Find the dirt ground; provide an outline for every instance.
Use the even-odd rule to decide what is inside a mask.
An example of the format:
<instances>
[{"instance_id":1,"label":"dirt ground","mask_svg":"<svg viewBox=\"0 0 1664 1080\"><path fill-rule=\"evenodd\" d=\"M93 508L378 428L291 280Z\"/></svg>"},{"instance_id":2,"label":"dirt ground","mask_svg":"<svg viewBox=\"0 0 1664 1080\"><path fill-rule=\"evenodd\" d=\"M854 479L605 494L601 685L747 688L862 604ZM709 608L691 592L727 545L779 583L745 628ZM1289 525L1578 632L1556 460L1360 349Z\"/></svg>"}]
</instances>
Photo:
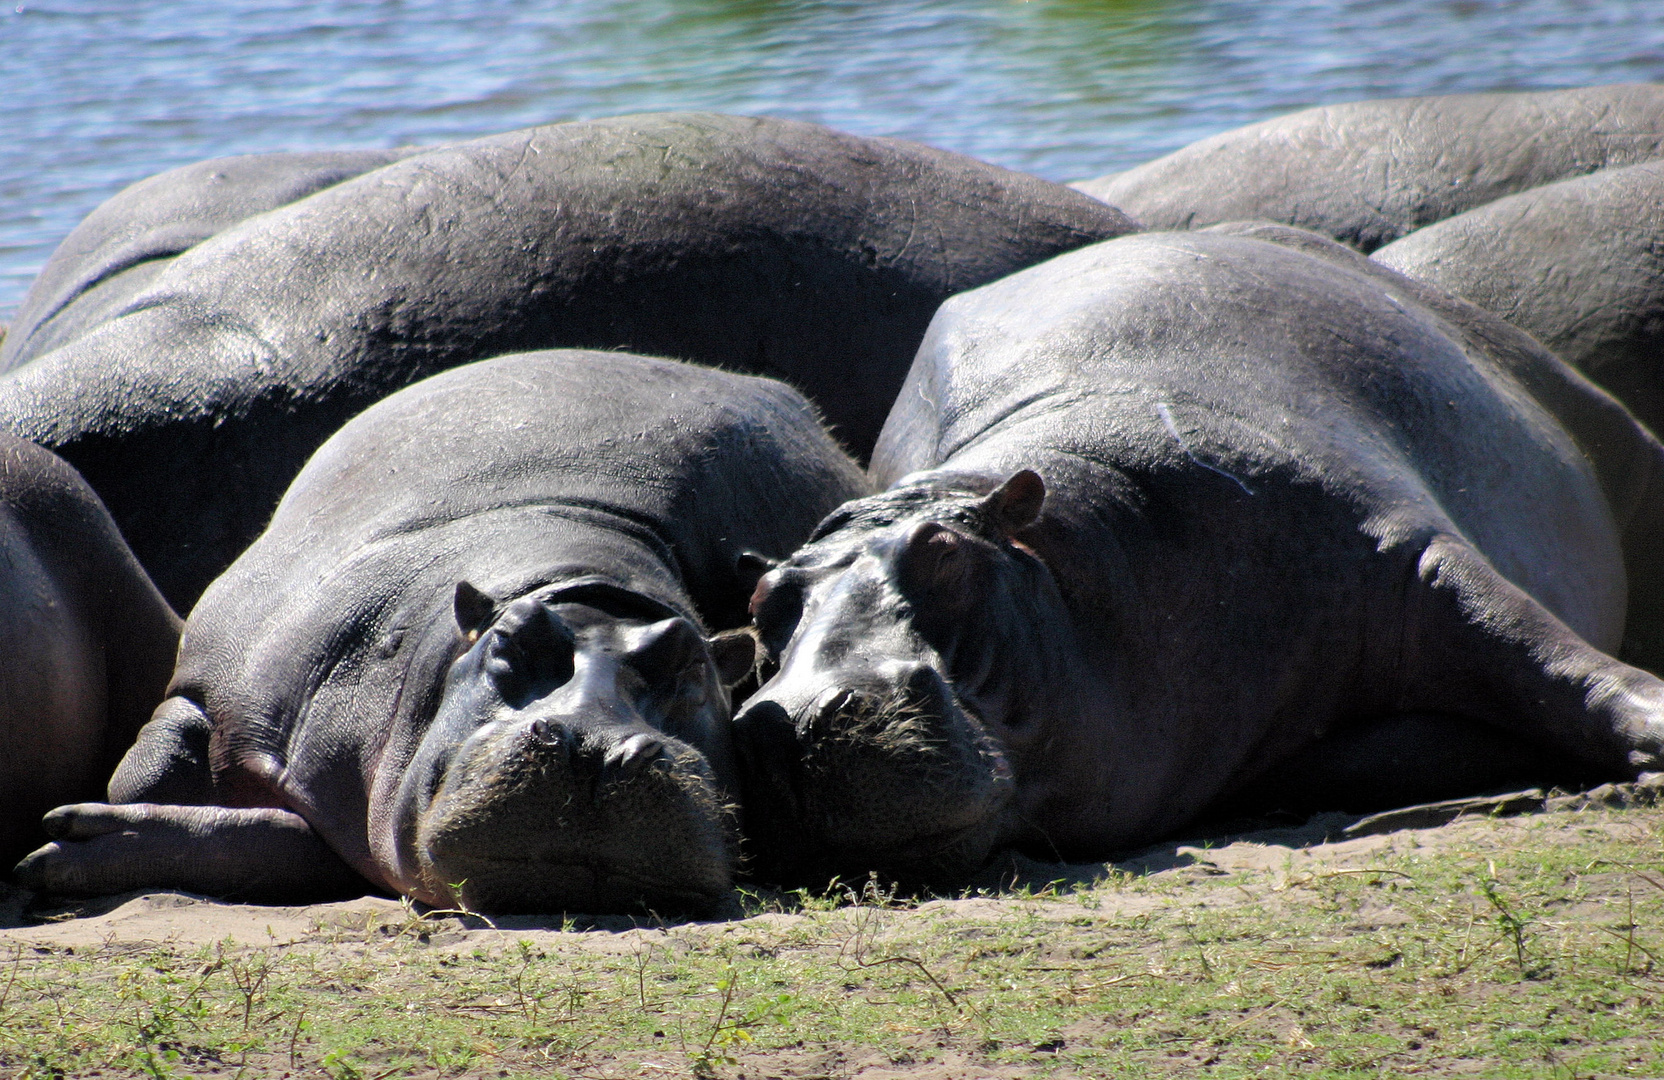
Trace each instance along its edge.
<instances>
[{"instance_id":1,"label":"dirt ground","mask_svg":"<svg viewBox=\"0 0 1664 1080\"><path fill-rule=\"evenodd\" d=\"M1587 833L1595 819L1578 811L1655 805L1664 791L1664 775L1653 775L1638 785L1612 785L1573 797L1533 791L1409 809L1367 819L1328 814L1291 827L1266 827L1155 845L1112 864L1048 864L1010 857L983 875L981 894L932 900L893 913L890 933L907 926L982 926L1021 907L1066 940L1080 909L1063 900L1044 900L1047 885L1057 894L1123 873L1168 886L1159 889L1101 890L1094 894L1094 918L1101 922L1180 907L1215 911L1262 901L1291 881L1366 871L1389 855L1414 849L1425 855L1508 844L1508 830L1528 822L1533 832ZM627 957L653 950L714 952L756 942L785 942L825 913L784 911L668 926L622 916L574 922L532 918L502 919L493 926L455 918L418 919L410 906L381 896L298 907L233 904L168 891L72 903L0 886L0 949L39 954L102 955L160 945L175 952L224 944L257 949L362 951L379 936L408 934L419 923L422 943L433 951L463 956L531 947L550 954ZM783 1046L742 1057L721 1076L915 1078L922 1080L1071 1073L1066 1064L1050 1065L1048 1046L1078 1045L1103 1033L1070 1029L1034 1044L1027 1063L991 1059L970 1042L921 1040L919 1047L877 1052L854 1047ZM570 1060L557 1074L606 1076L689 1075L686 1054L655 1057L651 1047L589 1066ZM266 1066L228 1070L243 1075L371 1075L375 1073L288 1070L275 1055ZM523 1075L516 1071L400 1069L386 1076ZM1157 1072L1184 1075L1213 1063L1204 1047ZM1274 1018L1301 1039L1299 1017ZM1266 887L1244 888L1244 872ZM216 1065L186 1075L221 1073Z\"/></svg>"}]
</instances>

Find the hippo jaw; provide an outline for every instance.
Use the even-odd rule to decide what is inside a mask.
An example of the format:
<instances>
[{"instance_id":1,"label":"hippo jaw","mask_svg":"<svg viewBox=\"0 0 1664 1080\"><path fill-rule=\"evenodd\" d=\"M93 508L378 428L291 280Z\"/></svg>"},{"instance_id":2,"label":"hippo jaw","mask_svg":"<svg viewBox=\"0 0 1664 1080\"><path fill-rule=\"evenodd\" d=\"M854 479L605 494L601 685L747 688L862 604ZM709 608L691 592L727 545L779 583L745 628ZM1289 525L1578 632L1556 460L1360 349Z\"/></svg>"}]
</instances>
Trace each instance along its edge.
<instances>
[{"instance_id":1,"label":"hippo jaw","mask_svg":"<svg viewBox=\"0 0 1664 1080\"><path fill-rule=\"evenodd\" d=\"M949 884L973 873L1014 830L1018 753L1030 738L1027 720L1045 695L1027 685L1041 674L1018 658L1024 626L988 626L984 620L1022 621L1014 595L1033 594L1044 567L1007 535L1034 520L1044 491L1037 475L1025 471L987 496L936 493L894 492L849 504L825 523L808 546L760 581L752 606L759 633L781 668L744 706L734 721L745 786L748 834L763 873L795 883L822 884L829 876L877 872L906 884Z\"/></svg>"},{"instance_id":2,"label":"hippo jaw","mask_svg":"<svg viewBox=\"0 0 1664 1080\"><path fill-rule=\"evenodd\" d=\"M458 589L458 623L472 642L451 668L433 720L399 786L393 818L398 876L405 891L426 903L490 913L701 912L727 895L736 857L738 832L727 696L710 643L687 620L644 601L543 589L500 610L465 584Z\"/></svg>"}]
</instances>

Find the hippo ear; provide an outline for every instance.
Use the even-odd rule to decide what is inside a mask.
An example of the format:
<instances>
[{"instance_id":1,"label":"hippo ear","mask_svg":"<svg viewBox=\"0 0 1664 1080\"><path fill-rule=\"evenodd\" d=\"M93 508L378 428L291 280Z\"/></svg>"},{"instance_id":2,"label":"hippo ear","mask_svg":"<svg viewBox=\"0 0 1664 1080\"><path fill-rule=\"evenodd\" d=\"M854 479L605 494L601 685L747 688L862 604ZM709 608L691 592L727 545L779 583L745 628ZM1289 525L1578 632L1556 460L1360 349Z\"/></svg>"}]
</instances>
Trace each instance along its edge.
<instances>
[{"instance_id":1,"label":"hippo ear","mask_svg":"<svg viewBox=\"0 0 1664 1080\"><path fill-rule=\"evenodd\" d=\"M1042 478L1034 470L1024 469L1014 474L982 501L982 509L1003 535L1009 538L1035 521L1040 515L1046 492Z\"/></svg>"},{"instance_id":2,"label":"hippo ear","mask_svg":"<svg viewBox=\"0 0 1664 1080\"><path fill-rule=\"evenodd\" d=\"M453 606L456 620L459 628L470 640L474 640L491 621L495 611L495 602L487 595L467 581L463 580L456 584Z\"/></svg>"},{"instance_id":3,"label":"hippo ear","mask_svg":"<svg viewBox=\"0 0 1664 1080\"><path fill-rule=\"evenodd\" d=\"M967 568L966 551L967 541L963 536L937 522L923 522L912 529L898 556L898 570L904 589L928 591L936 603L951 602L960 591Z\"/></svg>"},{"instance_id":4,"label":"hippo ear","mask_svg":"<svg viewBox=\"0 0 1664 1080\"><path fill-rule=\"evenodd\" d=\"M740 588L744 595L749 596L753 593L762 577L779 565L779 560L772 559L753 550L747 550L740 553L735 559L735 572Z\"/></svg>"},{"instance_id":5,"label":"hippo ear","mask_svg":"<svg viewBox=\"0 0 1664 1080\"><path fill-rule=\"evenodd\" d=\"M746 628L720 632L707 640L720 680L725 687L733 687L753 671L757 660L759 645L753 630Z\"/></svg>"}]
</instances>

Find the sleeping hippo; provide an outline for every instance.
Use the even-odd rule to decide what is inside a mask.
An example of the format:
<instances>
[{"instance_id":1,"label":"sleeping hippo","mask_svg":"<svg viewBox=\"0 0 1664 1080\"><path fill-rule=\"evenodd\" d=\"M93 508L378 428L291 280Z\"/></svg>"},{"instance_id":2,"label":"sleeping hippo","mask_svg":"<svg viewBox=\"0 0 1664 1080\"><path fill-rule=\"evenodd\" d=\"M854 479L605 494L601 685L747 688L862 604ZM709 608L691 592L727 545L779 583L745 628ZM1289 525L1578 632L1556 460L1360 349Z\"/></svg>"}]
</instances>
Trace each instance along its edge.
<instances>
[{"instance_id":1,"label":"sleeping hippo","mask_svg":"<svg viewBox=\"0 0 1664 1080\"><path fill-rule=\"evenodd\" d=\"M1526 331L1614 395L1656 433L1664 430L1664 161L1652 161L1560 181L1492 202L1412 233L1374 252L1374 260L1486 308Z\"/></svg>"},{"instance_id":2,"label":"sleeping hippo","mask_svg":"<svg viewBox=\"0 0 1664 1080\"><path fill-rule=\"evenodd\" d=\"M1603 86L1533 93L1492 93L1365 101L1309 109L1215 135L1133 169L1071 185L1127 211L1151 229L1189 229L1233 220L1260 219L1306 228L1368 252L1415 229L1522 190L1594 170L1664 157L1664 85Z\"/></svg>"},{"instance_id":3,"label":"sleeping hippo","mask_svg":"<svg viewBox=\"0 0 1664 1080\"><path fill-rule=\"evenodd\" d=\"M557 347L626 349L781 377L806 392L858 456L868 452L934 309L946 296L1134 226L1122 213L1068 188L913 143L849 136L814 124L691 113L647 115L544 126L417 152L223 229L174 257L138 291L61 333L42 323L56 347L37 355L26 339L12 347L34 357L0 382L0 427L62 453L100 493L160 589L181 611L254 538L306 457L347 419L390 392L442 369L500 353ZM58 266L40 288L60 298L59 279L105 280L103 247L87 245L96 272ZM144 199L118 196L145 228ZM58 304L29 296L26 311Z\"/></svg>"},{"instance_id":4,"label":"sleeping hippo","mask_svg":"<svg viewBox=\"0 0 1664 1080\"><path fill-rule=\"evenodd\" d=\"M57 840L20 864L20 881L53 892L104 893L151 885L272 900L375 885L436 905L491 912L699 911L727 894L738 839L726 685L752 669L750 632L707 633L746 622L744 562L787 555L831 508L866 491L864 476L824 432L812 407L781 383L621 353L554 351L503 356L432 377L371 407L325 443L297 478L262 537L207 591L187 622L170 692L110 782L110 803L60 807L47 820Z\"/></svg>"},{"instance_id":5,"label":"sleeping hippo","mask_svg":"<svg viewBox=\"0 0 1664 1080\"><path fill-rule=\"evenodd\" d=\"M0 866L5 866L45 839L38 825L41 813L60 802L93 797L164 694L179 635L179 620L142 571L97 496L68 465L50 453L22 440L0 435L0 647Z\"/></svg>"},{"instance_id":6,"label":"sleeping hippo","mask_svg":"<svg viewBox=\"0 0 1664 1080\"><path fill-rule=\"evenodd\" d=\"M1080 250L948 301L936 317L873 456L874 480L888 489L840 507L794 556L762 577L751 602L760 639L780 667L735 717L749 831L765 873L791 881L877 869L904 880L951 882L1005 844L1048 858L1095 860L1173 832L1224 796L1270 776L1296 797L1314 756L1359 762L1351 809L1434 798L1510 775L1547 757L1626 777L1664 761L1664 682L1613 657L1624 644L1627 599L1658 580L1624 573L1626 556L1655 563L1664 510L1664 449L1613 400L1502 320L1380 267L1331 241L1284 227L1243 226L1240 232L1141 234ZM1628 604L1641 621L1660 622L1656 599Z\"/></svg>"}]
</instances>

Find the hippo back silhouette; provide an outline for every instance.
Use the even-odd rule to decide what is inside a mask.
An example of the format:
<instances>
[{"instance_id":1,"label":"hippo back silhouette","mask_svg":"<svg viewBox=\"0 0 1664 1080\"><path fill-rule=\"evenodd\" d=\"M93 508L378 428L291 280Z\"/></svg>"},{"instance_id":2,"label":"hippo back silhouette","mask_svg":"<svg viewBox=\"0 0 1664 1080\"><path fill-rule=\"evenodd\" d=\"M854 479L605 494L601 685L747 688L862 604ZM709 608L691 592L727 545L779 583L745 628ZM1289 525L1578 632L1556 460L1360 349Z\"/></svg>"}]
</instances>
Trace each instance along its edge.
<instances>
[{"instance_id":1,"label":"hippo back silhouette","mask_svg":"<svg viewBox=\"0 0 1664 1080\"><path fill-rule=\"evenodd\" d=\"M1312 230L1368 253L1416 229L1516 192L1571 176L1664 156L1664 86L1633 84L1526 93L1491 93L1362 101L1308 109L1218 134L1135 168L1071 185L1124 209L1152 229L1191 229L1234 220L1265 220Z\"/></svg>"},{"instance_id":2,"label":"hippo back silhouette","mask_svg":"<svg viewBox=\"0 0 1664 1080\"><path fill-rule=\"evenodd\" d=\"M933 311L943 298L1081 245L1132 230L1126 215L1065 187L913 143L853 136L795 121L685 113L556 124L425 150L251 217L180 253L118 306L61 333L38 323L56 347L35 355L26 339L12 347L34 357L0 381L0 426L62 453L100 493L165 596L184 609L257 533L305 457L348 418L393 390L453 365L510 351L557 347L626 349L781 377L809 395L852 451L867 454ZM43 287L60 296L66 266Z\"/></svg>"}]
</instances>

